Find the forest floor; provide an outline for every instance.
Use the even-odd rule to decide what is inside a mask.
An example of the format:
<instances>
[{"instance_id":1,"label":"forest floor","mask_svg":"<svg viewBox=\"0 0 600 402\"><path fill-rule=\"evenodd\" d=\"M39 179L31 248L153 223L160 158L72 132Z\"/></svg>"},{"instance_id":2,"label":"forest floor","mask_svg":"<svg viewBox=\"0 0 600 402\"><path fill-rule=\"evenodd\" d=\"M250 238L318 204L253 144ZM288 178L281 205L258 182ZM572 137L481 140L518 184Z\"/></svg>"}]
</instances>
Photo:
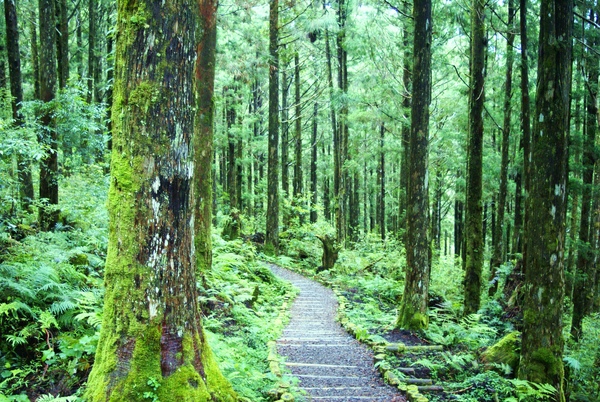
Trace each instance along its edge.
<instances>
[{"instance_id":1,"label":"forest floor","mask_svg":"<svg viewBox=\"0 0 600 402\"><path fill-rule=\"evenodd\" d=\"M283 365L299 380L299 387L309 395L308 400L328 402L359 402L363 401L402 402L406 400L397 389L384 383L381 377L374 367L374 359L370 350L345 331L336 320L338 304L335 294L329 289L314 281L275 265L269 264L271 271L277 276L290 282L299 289L299 294L292 306L290 321L277 342L278 353L285 358Z\"/></svg>"}]
</instances>

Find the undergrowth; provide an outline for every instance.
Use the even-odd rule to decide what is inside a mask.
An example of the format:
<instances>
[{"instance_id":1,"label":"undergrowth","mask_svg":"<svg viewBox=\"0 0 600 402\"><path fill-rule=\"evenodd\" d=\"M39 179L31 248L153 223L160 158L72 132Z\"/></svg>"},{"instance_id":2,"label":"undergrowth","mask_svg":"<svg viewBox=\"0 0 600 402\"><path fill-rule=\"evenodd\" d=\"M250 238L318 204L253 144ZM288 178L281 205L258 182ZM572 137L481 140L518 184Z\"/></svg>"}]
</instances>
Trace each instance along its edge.
<instances>
[{"instance_id":1,"label":"undergrowth","mask_svg":"<svg viewBox=\"0 0 600 402\"><path fill-rule=\"evenodd\" d=\"M87 376L92 366L102 320L103 271L106 254L108 223L106 204L108 178L102 166L91 165L70 172L70 176L61 180L61 222L54 232L37 232L34 213L23 213L0 228L3 234L0 254L0 402L24 401L65 402L80 401ZM198 280L200 303L204 316L203 324L208 341L224 373L242 400L256 402L270 400L269 391L277 386L279 380L269 371L267 342L277 338L283 324L274 326L284 300L292 297L295 290L273 276L266 266L257 260L257 254L253 245L239 241L227 242L213 234L213 268Z\"/></svg>"}]
</instances>

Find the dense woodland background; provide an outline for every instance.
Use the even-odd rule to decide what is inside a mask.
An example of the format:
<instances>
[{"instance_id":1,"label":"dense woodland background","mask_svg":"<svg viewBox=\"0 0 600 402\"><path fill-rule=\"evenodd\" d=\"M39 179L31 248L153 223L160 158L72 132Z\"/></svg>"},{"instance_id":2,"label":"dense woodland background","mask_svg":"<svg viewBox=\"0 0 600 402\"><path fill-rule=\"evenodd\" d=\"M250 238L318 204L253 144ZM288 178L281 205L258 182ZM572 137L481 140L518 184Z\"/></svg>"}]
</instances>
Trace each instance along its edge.
<instances>
[{"instance_id":1,"label":"dense woodland background","mask_svg":"<svg viewBox=\"0 0 600 402\"><path fill-rule=\"evenodd\" d=\"M447 389L430 400L552 400L555 390L535 384L564 374L567 400L600 401L600 276L600 165L598 161L598 102L600 10L596 0L576 1L573 14L572 62L566 50L564 71L571 75L568 139L568 186L563 226L559 271L547 292L560 301L548 317L528 315L524 259L528 245L524 232L525 222L545 228L546 220L527 220L525 207L530 181L531 131L545 120L543 115L535 114L541 5L539 1L433 1L429 32L431 89L424 155L411 150L411 106L414 111L418 79L430 69L413 69L413 40L419 29L411 2L341 0L334 2L294 1L248 2L221 2L218 7L213 164L213 262L198 281L204 328L222 370L240 396L252 401L271 400L269 392L279 380L268 371L267 342L277 337L282 324L270 325L294 291L272 276L259 261L269 259L340 287L350 302L348 317L361 328L356 337L372 340L393 329L406 313L409 264L420 244L407 239L409 223L420 222L427 249L416 265L426 262L425 317L411 313L401 326L419 331L423 339L446 346L441 356L425 356L414 363ZM104 0L2 0L5 12L0 28L0 400L78 400L93 362L102 314L103 274L108 238L107 194L110 171L116 3ZM553 357L539 358L555 374L535 376L519 371L520 331L538 327L541 332L553 323L561 338ZM424 177L422 216L408 219L410 171ZM483 351L500 341L510 358L491 361ZM150 377L140 398L152 400L161 382ZM145 24L142 16L127 15L131 24ZM274 5L278 11L278 24L271 25ZM546 158L560 169L557 155ZM390 357L391 368L399 363Z\"/></svg>"}]
</instances>

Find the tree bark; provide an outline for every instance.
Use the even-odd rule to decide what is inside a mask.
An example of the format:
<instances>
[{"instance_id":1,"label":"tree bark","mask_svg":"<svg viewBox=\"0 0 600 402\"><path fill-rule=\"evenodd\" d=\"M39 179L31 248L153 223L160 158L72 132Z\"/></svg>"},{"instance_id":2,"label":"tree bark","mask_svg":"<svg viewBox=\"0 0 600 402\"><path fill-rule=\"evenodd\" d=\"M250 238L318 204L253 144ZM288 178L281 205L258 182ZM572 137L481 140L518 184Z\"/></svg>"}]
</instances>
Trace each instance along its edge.
<instances>
[{"instance_id":1,"label":"tree bark","mask_svg":"<svg viewBox=\"0 0 600 402\"><path fill-rule=\"evenodd\" d=\"M237 400L232 388L221 374L203 333L196 286L195 211L198 206L194 199L194 187L210 198L210 186L200 183L195 170L195 152L210 154L210 141L195 124L195 118L201 118L201 111L194 111L199 96L204 96L201 80L209 87L210 72L203 76L206 59L211 60L209 44L216 5L211 1L193 2L178 0L166 3L164 8L155 0L119 1L114 113L114 139L108 207L110 218L109 239L105 278L106 287L103 322L94 367L89 377L85 399L89 401L138 401L144 392L153 392L159 400L230 401ZM160 387L152 387L147 383L153 377ZM149 40L155 45L148 49Z\"/></svg>"},{"instance_id":2,"label":"tree bark","mask_svg":"<svg viewBox=\"0 0 600 402\"><path fill-rule=\"evenodd\" d=\"M281 112L281 169L282 195L285 199L290 195L289 164L289 121L288 90L289 88L287 70L287 66L284 61L281 78L281 99L282 103ZM287 213L284 219L284 226L288 226L289 222L288 221L289 218Z\"/></svg>"},{"instance_id":3,"label":"tree bark","mask_svg":"<svg viewBox=\"0 0 600 402\"><path fill-rule=\"evenodd\" d=\"M379 226L381 239L385 239L386 235L385 205L385 154L384 150L385 142L385 125L382 121L380 125L379 157L379 162L377 178L377 182L379 193L377 200L377 207L376 218Z\"/></svg>"},{"instance_id":4,"label":"tree bark","mask_svg":"<svg viewBox=\"0 0 600 402\"><path fill-rule=\"evenodd\" d=\"M217 32L216 16L218 0L204 0L199 3L202 16L199 20L199 25L196 49L195 79L196 97L196 120L193 143L195 157L194 168L194 207L194 242L196 254L196 264L200 275L204 276L212 268L212 245L211 241L213 192L214 179L212 170L214 149L213 139L214 135L214 121L215 107L214 103L215 57Z\"/></svg>"},{"instance_id":5,"label":"tree bark","mask_svg":"<svg viewBox=\"0 0 600 402\"><path fill-rule=\"evenodd\" d=\"M269 111L268 166L267 191L268 195L265 250L268 253L273 253L277 254L279 250L279 181L278 157L279 127L279 57L278 53L279 45L279 9L279 0L270 0L269 53L270 51L269 70Z\"/></svg>"},{"instance_id":6,"label":"tree bark","mask_svg":"<svg viewBox=\"0 0 600 402\"><path fill-rule=\"evenodd\" d=\"M519 378L534 382L551 384L558 390L554 400L564 402L564 383L562 322L564 292L564 257L566 214L566 200L569 118L571 82L573 0L541 0L538 66L538 81L536 97L536 115L531 145L531 162L530 191L526 207L526 239L527 243L525 280L524 317Z\"/></svg>"},{"instance_id":7,"label":"tree bark","mask_svg":"<svg viewBox=\"0 0 600 402\"><path fill-rule=\"evenodd\" d=\"M503 235L504 221L506 205L508 182L509 146L512 109L511 110L513 58L514 60L513 48L515 35L513 22L515 12L513 0L509 0L508 5L508 16L507 51L505 90L504 105L504 117L502 135L500 186L498 197L497 221L495 226L494 237L495 242L493 251L491 275L490 279L491 285L489 291L490 295L494 295L498 287L497 269L505 262L505 244Z\"/></svg>"},{"instance_id":8,"label":"tree bark","mask_svg":"<svg viewBox=\"0 0 600 402\"><path fill-rule=\"evenodd\" d=\"M403 96L401 104L402 106L402 112L405 117L402 123L401 133L402 143L400 173L399 212L399 227L406 228L406 208L409 174L409 163L410 151L409 147L411 130L410 128L409 117L411 105L411 77L412 69L411 64L410 41L411 34L408 28L409 20L405 19L402 30L403 54L403 62L402 60L403 69L402 80L404 88ZM406 16L410 14L410 2L407 1L403 3L403 10ZM404 242L406 241L405 236L399 235L400 239Z\"/></svg>"},{"instance_id":9,"label":"tree bark","mask_svg":"<svg viewBox=\"0 0 600 402\"><path fill-rule=\"evenodd\" d=\"M58 76L59 88L63 89L66 87L69 76L69 57L68 40L69 36L68 21L68 6L66 0L56 0L55 4L56 6L56 34L57 43L56 43L58 67Z\"/></svg>"},{"instance_id":10,"label":"tree bark","mask_svg":"<svg viewBox=\"0 0 600 402\"><path fill-rule=\"evenodd\" d=\"M413 92L411 114L411 123L409 173L407 209L406 274L404 290L396 324L398 327L414 330L428 327L427 308L430 270L429 205L428 187L429 107L431 99L431 71L432 7L431 0L415 0L413 12L414 20L413 67Z\"/></svg>"},{"instance_id":11,"label":"tree bark","mask_svg":"<svg viewBox=\"0 0 600 402\"><path fill-rule=\"evenodd\" d=\"M314 104L313 119L312 133L311 140L311 155L310 174L310 178L311 188L310 186L311 196L310 222L314 224L317 220L317 211L316 207L318 202L317 185L317 159L318 155L317 138L317 124L318 108L318 104L316 101Z\"/></svg>"},{"instance_id":12,"label":"tree bark","mask_svg":"<svg viewBox=\"0 0 600 402\"><path fill-rule=\"evenodd\" d=\"M54 100L56 92L56 75L54 5L54 0L39 0L40 49L40 99L43 103L40 119L40 127L38 133L38 140L47 150L40 162L40 172L39 195L44 204L39 207L39 223L42 230L52 230L58 221L58 150L57 143L58 139L52 111L49 104Z\"/></svg>"},{"instance_id":13,"label":"tree bark","mask_svg":"<svg viewBox=\"0 0 600 402\"><path fill-rule=\"evenodd\" d=\"M24 127L24 119L21 110L21 105L23 101L23 96L20 53L19 48L19 36L16 6L14 0L5 0L4 4L6 28L6 40L7 58L9 70L12 116L15 126L20 127ZM30 161L21 154L17 154L17 161L20 202L23 209L28 209L34 198L34 191ZM4 75L4 68L2 72Z\"/></svg>"},{"instance_id":14,"label":"tree bark","mask_svg":"<svg viewBox=\"0 0 600 402\"><path fill-rule=\"evenodd\" d=\"M469 106L469 139L467 161L467 187L465 229L466 234L465 245L464 314L468 315L477 312L480 306L484 245L483 239L482 170L483 142L483 115L485 94L484 85L485 46L486 42L484 21L485 17L485 2L481 0L473 0L471 15L471 50Z\"/></svg>"},{"instance_id":15,"label":"tree bark","mask_svg":"<svg viewBox=\"0 0 600 402\"><path fill-rule=\"evenodd\" d=\"M295 75L294 79L295 85L295 125L294 148L295 155L294 170L294 180L293 189L295 198L301 197L303 192L302 152L302 131L301 108L301 91L300 68L299 55L297 51L294 56L294 65Z\"/></svg>"},{"instance_id":16,"label":"tree bark","mask_svg":"<svg viewBox=\"0 0 600 402\"><path fill-rule=\"evenodd\" d=\"M348 190L347 192L349 173L345 167L345 163L348 157L348 128L347 124L348 112L348 105L346 96L344 96L340 108L338 122L337 136L338 138L336 150L337 154L336 158L337 166L335 174L338 179L335 207L336 213L336 224L337 240L339 244L345 244L348 231L347 209L348 207ZM336 37L336 41L338 65L338 88L342 94L347 95L348 88L347 73L347 51L345 46L347 11L348 5L345 0L338 0L338 26L339 30Z\"/></svg>"}]
</instances>

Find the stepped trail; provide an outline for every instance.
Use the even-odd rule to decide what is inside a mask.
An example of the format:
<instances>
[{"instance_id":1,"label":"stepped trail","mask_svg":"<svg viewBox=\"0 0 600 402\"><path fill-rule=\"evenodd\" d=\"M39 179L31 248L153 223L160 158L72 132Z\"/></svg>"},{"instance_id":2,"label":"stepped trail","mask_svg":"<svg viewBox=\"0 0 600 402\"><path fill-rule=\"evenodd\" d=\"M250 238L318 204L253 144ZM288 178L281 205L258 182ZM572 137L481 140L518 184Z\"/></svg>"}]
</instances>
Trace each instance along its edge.
<instances>
[{"instance_id":1,"label":"stepped trail","mask_svg":"<svg viewBox=\"0 0 600 402\"><path fill-rule=\"evenodd\" d=\"M301 291L291 307L291 319L277 343L278 353L284 357L284 364L300 382L299 387L307 392L311 401L334 402L403 402L407 400L396 389L385 384L373 366L373 358L371 352L347 333L336 320L337 301L333 292L320 284L283 268L269 264L271 271L280 278L289 281Z\"/></svg>"}]
</instances>

